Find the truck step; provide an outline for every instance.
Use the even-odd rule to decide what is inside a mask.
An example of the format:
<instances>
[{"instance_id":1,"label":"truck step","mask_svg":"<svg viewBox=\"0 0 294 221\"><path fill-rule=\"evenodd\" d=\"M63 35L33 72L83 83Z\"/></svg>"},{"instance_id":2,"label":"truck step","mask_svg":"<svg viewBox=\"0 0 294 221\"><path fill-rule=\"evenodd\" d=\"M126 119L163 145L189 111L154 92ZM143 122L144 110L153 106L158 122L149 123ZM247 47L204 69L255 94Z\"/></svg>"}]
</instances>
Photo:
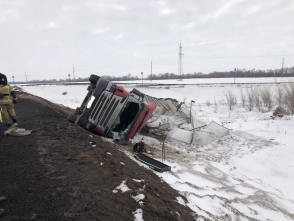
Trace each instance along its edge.
<instances>
[{"instance_id":1,"label":"truck step","mask_svg":"<svg viewBox=\"0 0 294 221\"><path fill-rule=\"evenodd\" d=\"M144 154L139 153L134 156L134 157L141 162L147 165L152 169L159 172L170 171L171 171L171 167L163 163L148 156Z\"/></svg>"}]
</instances>

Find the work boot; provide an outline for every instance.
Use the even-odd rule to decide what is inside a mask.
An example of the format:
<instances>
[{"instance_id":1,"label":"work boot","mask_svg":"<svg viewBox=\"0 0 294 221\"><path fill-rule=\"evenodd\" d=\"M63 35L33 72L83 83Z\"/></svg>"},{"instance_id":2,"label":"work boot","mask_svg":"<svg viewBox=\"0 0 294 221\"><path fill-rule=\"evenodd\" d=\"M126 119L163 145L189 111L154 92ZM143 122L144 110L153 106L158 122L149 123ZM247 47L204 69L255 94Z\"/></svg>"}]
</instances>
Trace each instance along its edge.
<instances>
[{"instance_id":1,"label":"work boot","mask_svg":"<svg viewBox=\"0 0 294 221\"><path fill-rule=\"evenodd\" d=\"M0 209L0 217L4 216L6 212L4 209Z\"/></svg>"},{"instance_id":2,"label":"work boot","mask_svg":"<svg viewBox=\"0 0 294 221\"><path fill-rule=\"evenodd\" d=\"M11 118L13 122L13 123L17 123L17 121L15 117L14 116L12 117Z\"/></svg>"},{"instance_id":3,"label":"work boot","mask_svg":"<svg viewBox=\"0 0 294 221\"><path fill-rule=\"evenodd\" d=\"M1 196L0 198L0 202L2 202L6 200L6 197L5 196Z\"/></svg>"}]
</instances>

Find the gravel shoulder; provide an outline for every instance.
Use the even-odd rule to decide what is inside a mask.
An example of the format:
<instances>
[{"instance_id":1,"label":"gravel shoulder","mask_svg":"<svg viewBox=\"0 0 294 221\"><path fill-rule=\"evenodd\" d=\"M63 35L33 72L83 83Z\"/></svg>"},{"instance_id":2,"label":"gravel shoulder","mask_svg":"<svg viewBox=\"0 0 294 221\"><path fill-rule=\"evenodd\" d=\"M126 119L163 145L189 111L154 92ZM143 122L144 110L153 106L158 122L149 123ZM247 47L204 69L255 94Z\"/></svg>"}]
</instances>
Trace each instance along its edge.
<instances>
[{"instance_id":1,"label":"gravel shoulder","mask_svg":"<svg viewBox=\"0 0 294 221\"><path fill-rule=\"evenodd\" d=\"M121 151L123 148L131 150L131 146L121 146L94 135L80 127L67 121L67 115L74 111L69 108L54 104L41 98L22 92L18 92L18 102L15 106L19 127L35 131L31 135L20 137L6 136L0 143L0 166L1 170L0 195L6 196L7 200L1 203L0 208L6 209L7 213L1 220L13 220L17 221L28 220L56 221L69 220L135 220L134 212L141 208L144 221L165 220L197 220L197 215L192 210L178 203L176 197L180 196L178 192L162 181L153 171L141 166ZM113 191L124 182L130 190L123 192L121 190ZM142 193L146 198L138 202L134 198Z\"/></svg>"}]
</instances>

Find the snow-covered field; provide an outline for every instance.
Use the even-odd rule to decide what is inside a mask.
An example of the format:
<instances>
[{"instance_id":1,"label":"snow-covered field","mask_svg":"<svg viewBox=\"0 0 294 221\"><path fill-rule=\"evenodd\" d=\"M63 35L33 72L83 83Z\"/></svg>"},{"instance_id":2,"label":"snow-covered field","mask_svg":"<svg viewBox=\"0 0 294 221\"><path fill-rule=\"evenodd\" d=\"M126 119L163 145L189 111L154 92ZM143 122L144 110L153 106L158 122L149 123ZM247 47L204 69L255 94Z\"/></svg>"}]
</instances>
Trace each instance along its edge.
<instances>
[{"instance_id":1,"label":"snow-covered field","mask_svg":"<svg viewBox=\"0 0 294 221\"><path fill-rule=\"evenodd\" d=\"M247 83L244 78L242 84L222 84L224 79L218 79L217 84L185 85L172 85L152 86L136 85L137 89L146 94L159 98L172 98L185 102L189 107L191 100L195 100L192 107L193 112L197 113L198 118L207 123L213 120L231 130L230 135L217 140L205 146L186 145L182 143L165 143L166 151L166 158L164 162L172 167L172 172L155 173L188 199L187 203L179 196L177 200L189 207L200 215L199 220L249 220L273 220L277 221L294 220L294 116L288 116L278 117L271 119L272 111L263 113L256 110L251 111L242 107L239 99L237 106L230 112L225 100L225 93L230 90L239 97L240 88L249 88L256 83L262 86L263 82L268 86L275 88L274 79L264 80L258 79L255 83L253 78ZM25 91L56 103L75 108L81 104L87 92L87 85L78 86L21 86ZM161 150L162 144L153 138L143 137L150 149L156 152L156 158L161 161ZM124 89L131 90L134 84L124 85ZM140 140L142 136L138 135L134 138L134 142ZM180 81L170 81L169 84L176 84ZM62 92L68 92L64 96Z\"/></svg>"},{"instance_id":2,"label":"snow-covered field","mask_svg":"<svg viewBox=\"0 0 294 221\"><path fill-rule=\"evenodd\" d=\"M289 81L289 78L285 77L278 77L274 78L205 78L185 79L181 79L161 80L145 80L144 78L142 82L142 80L132 81L124 81L124 83L151 84L177 84L181 85L186 84L213 84L217 83L226 84L232 84L236 83L241 84L247 83L246 84L254 83L252 84L263 83L276 83L285 82Z\"/></svg>"}]
</instances>

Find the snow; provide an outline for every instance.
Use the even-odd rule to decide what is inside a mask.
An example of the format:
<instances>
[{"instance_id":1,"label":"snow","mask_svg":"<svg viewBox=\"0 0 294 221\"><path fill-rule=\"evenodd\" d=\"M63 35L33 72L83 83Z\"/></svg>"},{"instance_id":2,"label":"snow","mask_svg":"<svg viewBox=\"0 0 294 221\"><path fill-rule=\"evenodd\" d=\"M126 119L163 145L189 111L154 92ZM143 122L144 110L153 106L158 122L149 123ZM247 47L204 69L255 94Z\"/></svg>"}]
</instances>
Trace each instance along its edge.
<instances>
[{"instance_id":1,"label":"snow","mask_svg":"<svg viewBox=\"0 0 294 221\"><path fill-rule=\"evenodd\" d=\"M192 110L200 120L208 124L213 121L231 130L229 135L203 146L192 145L181 142L177 143L165 142L166 155L164 163L171 166L171 171L162 173L155 172L161 179L180 192L177 202L189 207L199 215L199 220L248 220L252 219L261 220L294 220L294 116L277 117L273 121L271 117L272 111L263 113L257 110L249 111L241 106L240 102L231 112L225 102L225 92L229 90L236 94L240 94L240 88L246 89L254 85L276 87L275 81L281 82L288 79L261 78L235 79L236 84L232 84L234 79L197 79L198 85L184 85L187 81L183 80L157 81L163 85L158 86L154 85L150 86L131 84L122 86L128 91L135 87L140 91L151 96L159 98L173 98L184 102L188 107L192 104ZM44 98L53 102L73 108L79 107L87 93L87 85L65 86L22 86L24 91ZM155 158L162 162L161 149L163 144L152 138L138 134L134 139L135 143L143 137L147 147L156 152ZM177 132L177 139L190 139L188 134ZM134 212L135 220L143 220L142 215L143 211ZM115 189L123 191L126 187L124 182ZM145 85L157 82L144 81ZM181 195L186 197L188 202L184 201ZM190 79L190 84L196 81ZM68 92L64 96L62 92ZM191 103L192 99L195 103Z\"/></svg>"},{"instance_id":2,"label":"snow","mask_svg":"<svg viewBox=\"0 0 294 221\"><path fill-rule=\"evenodd\" d=\"M122 193L129 191L131 191L131 190L126 184L127 181L125 180L123 180L120 185L115 188L112 192L116 194L117 192L118 194L118 190L121 190ZM133 195L133 193L130 194L131 198L132 198L138 203L140 207L143 207L144 205L143 200L145 199L145 195L141 193L136 194L138 195ZM143 210L140 208L137 209L137 210L133 212L134 217L135 219L133 220L142 221L143 221ZM142 180L138 180L132 179L136 182L140 182Z\"/></svg>"},{"instance_id":3,"label":"snow","mask_svg":"<svg viewBox=\"0 0 294 221\"><path fill-rule=\"evenodd\" d=\"M116 190L122 190L120 191L125 192L131 190L127 187L126 183L126 179L125 181L124 179L120 185L116 187Z\"/></svg>"},{"instance_id":4,"label":"snow","mask_svg":"<svg viewBox=\"0 0 294 221\"><path fill-rule=\"evenodd\" d=\"M144 182L144 180L132 179L134 181L140 183L140 182Z\"/></svg>"},{"instance_id":5,"label":"snow","mask_svg":"<svg viewBox=\"0 0 294 221\"><path fill-rule=\"evenodd\" d=\"M138 209L134 212L133 213L135 218L134 221L143 221L143 213L142 209L138 208L140 209Z\"/></svg>"},{"instance_id":6,"label":"snow","mask_svg":"<svg viewBox=\"0 0 294 221\"><path fill-rule=\"evenodd\" d=\"M137 202L142 201L145 197L145 195L143 194L139 194L135 196L132 196L133 199Z\"/></svg>"},{"instance_id":7,"label":"snow","mask_svg":"<svg viewBox=\"0 0 294 221\"><path fill-rule=\"evenodd\" d=\"M147 80L143 79L143 84L161 84L166 85L173 84L171 85L179 84L177 85L188 84L213 84L217 83L222 84L233 84L233 83L237 84L241 84L248 83L246 84L255 83L253 84L260 83L269 83L286 82L290 79L286 78L282 78L278 77L280 78L207 78L187 79L183 79L179 80L175 79L171 80ZM135 81L124 81L124 83L132 83L136 82L138 84L142 84L142 80L139 80Z\"/></svg>"},{"instance_id":8,"label":"snow","mask_svg":"<svg viewBox=\"0 0 294 221\"><path fill-rule=\"evenodd\" d=\"M179 204L180 203L182 205L186 205L184 199L183 198L179 196L180 197L176 197L176 198Z\"/></svg>"}]
</instances>

